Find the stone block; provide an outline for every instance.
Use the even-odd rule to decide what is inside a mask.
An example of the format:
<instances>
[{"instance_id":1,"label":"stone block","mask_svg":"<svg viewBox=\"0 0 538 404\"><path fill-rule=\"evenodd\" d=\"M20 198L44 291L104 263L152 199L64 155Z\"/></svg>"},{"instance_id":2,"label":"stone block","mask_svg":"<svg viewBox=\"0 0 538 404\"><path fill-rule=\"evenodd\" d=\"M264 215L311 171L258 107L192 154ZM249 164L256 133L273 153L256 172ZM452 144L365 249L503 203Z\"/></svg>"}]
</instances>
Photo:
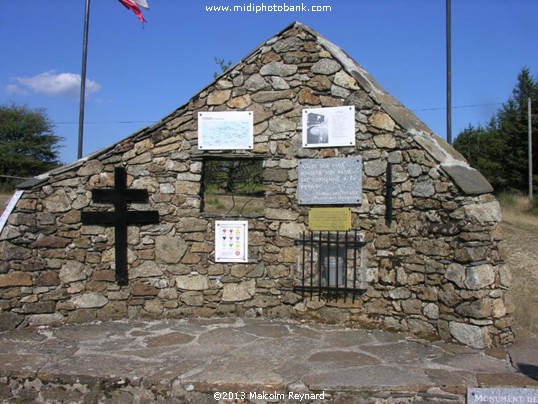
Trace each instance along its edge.
<instances>
[{"instance_id":1,"label":"stone block","mask_svg":"<svg viewBox=\"0 0 538 404\"><path fill-rule=\"evenodd\" d=\"M417 197L424 198L428 198L435 194L435 190L434 183L432 179L428 179L426 180L417 182L413 188L412 192L412 196Z\"/></svg>"},{"instance_id":2,"label":"stone block","mask_svg":"<svg viewBox=\"0 0 538 404\"><path fill-rule=\"evenodd\" d=\"M104 306L108 303L108 299L102 294L98 292L93 292L89 293L86 293L76 297L75 296L72 300L77 308L87 309L94 308L99 308Z\"/></svg>"},{"instance_id":3,"label":"stone block","mask_svg":"<svg viewBox=\"0 0 538 404\"><path fill-rule=\"evenodd\" d=\"M65 318L62 314L58 313L52 313L50 314L37 314L31 315L27 317L27 322L28 326L32 327L51 326L59 326L64 322Z\"/></svg>"},{"instance_id":4,"label":"stone block","mask_svg":"<svg viewBox=\"0 0 538 404\"><path fill-rule=\"evenodd\" d=\"M160 263L171 264L176 264L180 262L188 248L187 244L183 239L178 236L158 236L155 240L155 249L156 261ZM196 224L196 226L202 226L202 224ZM205 221L203 224L204 228L206 226Z\"/></svg>"},{"instance_id":5,"label":"stone block","mask_svg":"<svg viewBox=\"0 0 538 404\"><path fill-rule=\"evenodd\" d=\"M207 101L208 106L209 105L219 105L223 104L230 99L231 94L231 90L223 90L219 91L215 91L209 94Z\"/></svg>"},{"instance_id":6,"label":"stone block","mask_svg":"<svg viewBox=\"0 0 538 404\"><path fill-rule=\"evenodd\" d=\"M395 123L390 116L383 112L375 112L369 119L370 124L375 127L389 132L393 132L395 127ZM396 146L395 139L391 136L387 137L386 147L393 148Z\"/></svg>"},{"instance_id":7,"label":"stone block","mask_svg":"<svg viewBox=\"0 0 538 404\"><path fill-rule=\"evenodd\" d=\"M308 88L302 88L299 92L299 103L303 105L319 105L320 103L320 98L312 92L312 90Z\"/></svg>"},{"instance_id":8,"label":"stone block","mask_svg":"<svg viewBox=\"0 0 538 404\"><path fill-rule=\"evenodd\" d=\"M23 312L26 314L37 314L50 313L54 313L56 308L56 303L53 301L45 301L43 302L25 303L23 306Z\"/></svg>"},{"instance_id":9,"label":"stone block","mask_svg":"<svg viewBox=\"0 0 538 404\"><path fill-rule=\"evenodd\" d=\"M334 81L335 84L341 87L352 90L358 90L360 89L355 79L343 71L339 71L339 72L335 74Z\"/></svg>"},{"instance_id":10,"label":"stone block","mask_svg":"<svg viewBox=\"0 0 538 404\"><path fill-rule=\"evenodd\" d=\"M260 70L260 74L263 76L272 76L285 77L290 76L296 73L298 69L297 65L286 64L279 62L273 61L268 64L264 65Z\"/></svg>"},{"instance_id":11,"label":"stone block","mask_svg":"<svg viewBox=\"0 0 538 404\"><path fill-rule=\"evenodd\" d=\"M184 232L206 232L208 223L207 220L191 217L187 217L179 220L179 231Z\"/></svg>"},{"instance_id":12,"label":"stone block","mask_svg":"<svg viewBox=\"0 0 538 404\"><path fill-rule=\"evenodd\" d=\"M204 301L204 297L202 293L200 292L196 292L188 291L190 292L186 292L182 293L179 300L183 303L188 306L203 306Z\"/></svg>"},{"instance_id":13,"label":"stone block","mask_svg":"<svg viewBox=\"0 0 538 404\"><path fill-rule=\"evenodd\" d=\"M439 319L439 308L436 304L432 303L429 303L424 306L423 313L427 318L432 319Z\"/></svg>"},{"instance_id":14,"label":"stone block","mask_svg":"<svg viewBox=\"0 0 538 404\"><path fill-rule=\"evenodd\" d=\"M279 235L285 237L295 240L300 239L301 235L307 230L304 224L293 222L286 222L281 225L279 232Z\"/></svg>"},{"instance_id":15,"label":"stone block","mask_svg":"<svg viewBox=\"0 0 538 404\"><path fill-rule=\"evenodd\" d=\"M159 293L159 289L158 289L154 286L150 284L139 282L132 285L131 292L132 296L136 297L151 296L157 296Z\"/></svg>"},{"instance_id":16,"label":"stone block","mask_svg":"<svg viewBox=\"0 0 538 404\"><path fill-rule=\"evenodd\" d=\"M463 210L465 213L466 217L474 223L497 223L501 221L501 211L499 203L496 201L478 204L473 204L464 206Z\"/></svg>"},{"instance_id":17,"label":"stone block","mask_svg":"<svg viewBox=\"0 0 538 404\"><path fill-rule=\"evenodd\" d=\"M462 303L456 307L456 312L464 317L476 319L485 319L489 318L492 314L493 309L492 300L487 298L471 301Z\"/></svg>"},{"instance_id":18,"label":"stone block","mask_svg":"<svg viewBox=\"0 0 538 404\"><path fill-rule=\"evenodd\" d=\"M197 291L209 289L209 282L207 277L202 275L187 275L185 276L180 276L176 277L176 288L182 290L192 290Z\"/></svg>"},{"instance_id":19,"label":"stone block","mask_svg":"<svg viewBox=\"0 0 538 404\"><path fill-rule=\"evenodd\" d=\"M411 297L411 293L410 290L404 287L400 287L392 290L389 293L389 297L392 299L407 299Z\"/></svg>"},{"instance_id":20,"label":"stone block","mask_svg":"<svg viewBox=\"0 0 538 404\"><path fill-rule=\"evenodd\" d=\"M86 270L85 265L79 262L75 261L67 261L62 267L60 271L60 276L59 274L60 280L64 283L70 283L78 281L85 280L88 276Z\"/></svg>"},{"instance_id":21,"label":"stone block","mask_svg":"<svg viewBox=\"0 0 538 404\"><path fill-rule=\"evenodd\" d=\"M404 313L409 314L422 314L422 301L418 299L407 299L409 300L405 300L401 303Z\"/></svg>"},{"instance_id":22,"label":"stone block","mask_svg":"<svg viewBox=\"0 0 538 404\"><path fill-rule=\"evenodd\" d=\"M448 266L446 271L444 275L446 279L452 282L458 286L458 287L463 288L464 286L464 280L466 277L466 271L464 266L456 263L453 263Z\"/></svg>"},{"instance_id":23,"label":"stone block","mask_svg":"<svg viewBox=\"0 0 538 404\"><path fill-rule=\"evenodd\" d=\"M384 175L385 171L386 171L387 163L380 159L376 159L378 160L374 160L366 161L364 163L364 172L367 176L374 177L378 177Z\"/></svg>"},{"instance_id":24,"label":"stone block","mask_svg":"<svg viewBox=\"0 0 538 404\"><path fill-rule=\"evenodd\" d=\"M52 271L47 271L45 272L41 272L37 278L35 282L36 287L37 286L56 286L60 285L60 281L59 277L57 273Z\"/></svg>"},{"instance_id":25,"label":"stone block","mask_svg":"<svg viewBox=\"0 0 538 404\"><path fill-rule=\"evenodd\" d=\"M263 174L264 178L265 181L276 182L284 182L288 180L288 171L283 169L266 169Z\"/></svg>"},{"instance_id":26,"label":"stone block","mask_svg":"<svg viewBox=\"0 0 538 404\"><path fill-rule=\"evenodd\" d=\"M162 276L163 272L154 261L145 261L140 265L129 269L129 277L133 279L142 278L153 278Z\"/></svg>"},{"instance_id":27,"label":"stone block","mask_svg":"<svg viewBox=\"0 0 538 404\"><path fill-rule=\"evenodd\" d=\"M339 63L331 59L321 59L312 66L311 71L316 74L326 75L330 75L338 71L342 68Z\"/></svg>"},{"instance_id":28,"label":"stone block","mask_svg":"<svg viewBox=\"0 0 538 404\"><path fill-rule=\"evenodd\" d=\"M482 264L484 265L474 266L468 267L466 273L465 285L468 289L475 290L479 290L484 288L492 284L495 280L495 274L494 270L492 266L488 264Z\"/></svg>"},{"instance_id":29,"label":"stone block","mask_svg":"<svg viewBox=\"0 0 538 404\"><path fill-rule=\"evenodd\" d=\"M27 248L15 245L6 241L1 243L0 249L1 253L0 256L2 256L4 260L8 261L19 260L25 260L31 257L31 251Z\"/></svg>"},{"instance_id":30,"label":"stone block","mask_svg":"<svg viewBox=\"0 0 538 404\"><path fill-rule=\"evenodd\" d=\"M423 337L431 337L437 335L436 330L434 326L426 321L414 318L411 318L407 320L409 331L416 335Z\"/></svg>"},{"instance_id":31,"label":"stone block","mask_svg":"<svg viewBox=\"0 0 538 404\"><path fill-rule=\"evenodd\" d=\"M11 312L0 312L0 332L2 332L14 329L24 321L24 316Z\"/></svg>"},{"instance_id":32,"label":"stone block","mask_svg":"<svg viewBox=\"0 0 538 404\"><path fill-rule=\"evenodd\" d=\"M449 323L449 330L452 336L459 342L471 347L478 349L483 349L486 347L484 330L478 326L453 321Z\"/></svg>"},{"instance_id":33,"label":"stone block","mask_svg":"<svg viewBox=\"0 0 538 404\"><path fill-rule=\"evenodd\" d=\"M281 209L265 208L264 212L266 219L276 220L289 221L294 221L298 218L299 214L296 212L292 211L288 209Z\"/></svg>"},{"instance_id":34,"label":"stone block","mask_svg":"<svg viewBox=\"0 0 538 404\"><path fill-rule=\"evenodd\" d=\"M228 283L223 286L222 302L227 302L244 301L250 299L255 295L256 287L256 283L254 279L238 283Z\"/></svg>"},{"instance_id":35,"label":"stone block","mask_svg":"<svg viewBox=\"0 0 538 404\"><path fill-rule=\"evenodd\" d=\"M28 273L18 272L14 272L8 274L0 275L0 288L12 287L29 286L33 286L32 276Z\"/></svg>"},{"instance_id":36,"label":"stone block","mask_svg":"<svg viewBox=\"0 0 538 404\"><path fill-rule=\"evenodd\" d=\"M268 89L270 88L270 84L259 74L254 74L247 79L244 84L245 89L246 89L252 92L256 92L261 90Z\"/></svg>"}]
</instances>

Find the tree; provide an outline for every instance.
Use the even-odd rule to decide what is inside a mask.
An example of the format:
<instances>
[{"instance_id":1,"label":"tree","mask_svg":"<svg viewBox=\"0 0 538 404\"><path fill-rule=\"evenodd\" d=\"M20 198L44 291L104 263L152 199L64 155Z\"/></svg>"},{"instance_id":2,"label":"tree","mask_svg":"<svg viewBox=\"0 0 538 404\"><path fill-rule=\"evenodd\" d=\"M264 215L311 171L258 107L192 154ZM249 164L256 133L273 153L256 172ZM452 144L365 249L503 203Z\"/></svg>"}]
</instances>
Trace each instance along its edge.
<instances>
[{"instance_id":1,"label":"tree","mask_svg":"<svg viewBox=\"0 0 538 404\"><path fill-rule=\"evenodd\" d=\"M222 73L224 72L232 66L232 62L230 60L227 62L226 63L224 59L222 59L215 57L214 60L215 62L219 67L221 71L219 72L214 72L213 76L216 78Z\"/></svg>"},{"instance_id":2,"label":"tree","mask_svg":"<svg viewBox=\"0 0 538 404\"><path fill-rule=\"evenodd\" d=\"M454 147L469 160L470 165L481 171L490 182L497 192L507 189L517 190L527 192L528 185L528 97L532 99L533 134L537 134L538 124L538 79L533 79L528 68L523 68L518 75L516 85L512 92L512 96L501 107L485 127L479 126L475 128L471 125L458 135L454 143ZM533 155L538 158L538 142L534 141L533 146ZM533 172L537 172L538 167L537 158L533 160Z\"/></svg>"},{"instance_id":3,"label":"tree","mask_svg":"<svg viewBox=\"0 0 538 404\"><path fill-rule=\"evenodd\" d=\"M504 153L503 146L495 127L495 120L493 117L489 124L485 127L478 125L478 127L470 125L462 132L458 136L454 142L454 147L466 158L470 165L478 170L485 176L495 189L501 189L506 186L507 180L502 163L502 157Z\"/></svg>"},{"instance_id":4,"label":"tree","mask_svg":"<svg viewBox=\"0 0 538 404\"><path fill-rule=\"evenodd\" d=\"M54 125L47 115L44 109L31 109L25 105L7 104L9 105L0 105L0 186L9 188L22 180L14 177L29 177L37 175L59 166L58 157L59 142L64 139L53 134Z\"/></svg>"}]
</instances>

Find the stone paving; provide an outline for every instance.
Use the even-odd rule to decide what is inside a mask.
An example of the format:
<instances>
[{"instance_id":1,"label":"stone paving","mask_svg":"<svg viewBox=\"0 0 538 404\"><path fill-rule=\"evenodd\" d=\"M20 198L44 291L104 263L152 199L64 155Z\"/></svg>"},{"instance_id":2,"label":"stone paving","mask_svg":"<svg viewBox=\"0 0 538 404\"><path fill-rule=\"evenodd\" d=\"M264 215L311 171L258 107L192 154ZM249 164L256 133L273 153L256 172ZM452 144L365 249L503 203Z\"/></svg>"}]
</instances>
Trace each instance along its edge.
<instances>
[{"instance_id":1,"label":"stone paving","mask_svg":"<svg viewBox=\"0 0 538 404\"><path fill-rule=\"evenodd\" d=\"M205 402L391 402L465 402L466 388L500 386L538 388L538 338L527 335L507 349L477 350L458 345L421 340L407 335L373 330L346 329L338 326L263 319L218 318L146 321L118 321L10 331L0 334L0 396L4 402Z\"/></svg>"}]
</instances>

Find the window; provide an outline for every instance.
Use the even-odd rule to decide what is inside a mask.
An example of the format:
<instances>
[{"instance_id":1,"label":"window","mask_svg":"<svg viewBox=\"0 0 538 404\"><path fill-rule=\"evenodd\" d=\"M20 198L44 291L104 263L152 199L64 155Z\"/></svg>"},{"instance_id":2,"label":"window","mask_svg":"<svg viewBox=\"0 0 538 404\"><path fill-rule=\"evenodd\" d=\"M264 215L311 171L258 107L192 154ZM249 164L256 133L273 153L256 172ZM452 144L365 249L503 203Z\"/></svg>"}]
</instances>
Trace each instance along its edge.
<instances>
[{"instance_id":1,"label":"window","mask_svg":"<svg viewBox=\"0 0 538 404\"><path fill-rule=\"evenodd\" d=\"M212 159L204 159L203 185L202 190L203 206L202 210L206 213L234 216L262 215L264 207L263 163L261 159Z\"/></svg>"}]
</instances>

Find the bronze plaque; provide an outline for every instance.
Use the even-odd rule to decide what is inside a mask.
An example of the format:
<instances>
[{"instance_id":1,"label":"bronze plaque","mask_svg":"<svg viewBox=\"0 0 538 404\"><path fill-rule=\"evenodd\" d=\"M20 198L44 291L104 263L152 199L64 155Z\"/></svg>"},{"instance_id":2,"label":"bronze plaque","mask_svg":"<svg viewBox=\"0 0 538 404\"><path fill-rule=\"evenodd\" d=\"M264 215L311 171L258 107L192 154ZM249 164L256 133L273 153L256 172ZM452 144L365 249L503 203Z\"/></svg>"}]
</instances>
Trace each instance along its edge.
<instances>
[{"instance_id":1,"label":"bronze plaque","mask_svg":"<svg viewBox=\"0 0 538 404\"><path fill-rule=\"evenodd\" d=\"M312 231L347 231L351 230L351 210L348 208L313 208L309 210L309 229Z\"/></svg>"}]
</instances>

